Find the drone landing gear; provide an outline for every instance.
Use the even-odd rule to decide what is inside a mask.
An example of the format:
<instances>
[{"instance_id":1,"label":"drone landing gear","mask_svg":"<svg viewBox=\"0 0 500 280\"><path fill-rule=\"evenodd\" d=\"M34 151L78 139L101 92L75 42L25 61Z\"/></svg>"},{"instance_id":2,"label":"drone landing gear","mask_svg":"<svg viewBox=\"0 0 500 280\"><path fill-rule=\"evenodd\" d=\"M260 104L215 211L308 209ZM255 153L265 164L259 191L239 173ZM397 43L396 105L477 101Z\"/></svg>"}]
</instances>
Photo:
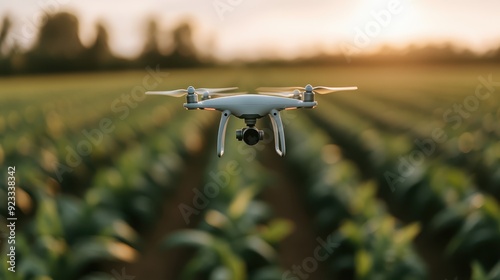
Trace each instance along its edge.
<instances>
[{"instance_id":1,"label":"drone landing gear","mask_svg":"<svg viewBox=\"0 0 500 280\"><path fill-rule=\"evenodd\" d=\"M285 139L284 129L282 121L280 116L280 112L278 110L274 109L269 114L273 128L275 143L275 149L278 155L283 156L284 156L286 152Z\"/></svg>"},{"instance_id":2,"label":"drone landing gear","mask_svg":"<svg viewBox=\"0 0 500 280\"><path fill-rule=\"evenodd\" d=\"M248 145L254 145L264 138L264 131L258 130L255 126L257 118L252 117L248 117L244 119L247 127L236 131L236 137L238 141L243 141ZM286 151L285 146L285 136L282 122L279 111L273 108L269 114L273 128L275 143L275 149L278 155L284 156ZM217 142L217 153L220 158L224 153L225 135L228 121L232 111L226 110L221 113L222 114L219 126Z\"/></svg>"},{"instance_id":3,"label":"drone landing gear","mask_svg":"<svg viewBox=\"0 0 500 280\"><path fill-rule=\"evenodd\" d=\"M222 112L222 115L220 123L218 132L217 145L217 151L218 157L222 157L224 151L225 135L228 121L231 114L230 110L226 110Z\"/></svg>"}]
</instances>

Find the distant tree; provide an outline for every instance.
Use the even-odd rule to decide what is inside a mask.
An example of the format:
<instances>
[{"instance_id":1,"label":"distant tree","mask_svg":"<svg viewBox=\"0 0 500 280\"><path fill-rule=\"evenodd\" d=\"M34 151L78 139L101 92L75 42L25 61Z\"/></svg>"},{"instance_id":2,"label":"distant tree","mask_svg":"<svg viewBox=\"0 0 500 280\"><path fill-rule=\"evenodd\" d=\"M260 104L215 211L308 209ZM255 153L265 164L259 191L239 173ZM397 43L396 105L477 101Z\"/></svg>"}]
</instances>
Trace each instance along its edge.
<instances>
[{"instance_id":1,"label":"distant tree","mask_svg":"<svg viewBox=\"0 0 500 280\"><path fill-rule=\"evenodd\" d=\"M5 49L5 45L6 39L10 31L11 26L11 22L9 17L7 16L6 15L2 21L2 23L0 31L0 74L10 74L12 70L11 69L11 59L6 54L7 50Z\"/></svg>"},{"instance_id":2,"label":"distant tree","mask_svg":"<svg viewBox=\"0 0 500 280\"><path fill-rule=\"evenodd\" d=\"M182 22L175 28L172 35L173 37L173 42L172 51L167 60L170 67L188 67L199 66L201 63L199 57L198 52L193 41L192 26L187 22Z\"/></svg>"},{"instance_id":3,"label":"distant tree","mask_svg":"<svg viewBox=\"0 0 500 280\"><path fill-rule=\"evenodd\" d=\"M31 71L53 71L76 70L80 68L79 59L85 50L78 35L79 27L79 23L77 17L67 12L63 12L49 16L40 30L37 42L29 54L29 63L32 67Z\"/></svg>"},{"instance_id":4,"label":"distant tree","mask_svg":"<svg viewBox=\"0 0 500 280\"><path fill-rule=\"evenodd\" d=\"M94 42L89 48L86 52L85 59L88 69L103 69L109 67L110 65L115 59L109 47L109 38L108 33L105 27L101 22L96 25L97 34Z\"/></svg>"},{"instance_id":5,"label":"distant tree","mask_svg":"<svg viewBox=\"0 0 500 280\"><path fill-rule=\"evenodd\" d=\"M83 52L84 48L78 35L79 27L78 19L74 15L67 13L58 13L48 18L45 25L41 28L37 45L34 49L53 57L75 58Z\"/></svg>"},{"instance_id":6,"label":"distant tree","mask_svg":"<svg viewBox=\"0 0 500 280\"><path fill-rule=\"evenodd\" d=\"M89 50L94 53L95 53L97 58L100 59L106 59L110 57L111 53L108 42L109 38L108 33L106 29L103 25L104 24L99 23L96 27L97 31L97 35L93 45L91 46Z\"/></svg>"},{"instance_id":7,"label":"distant tree","mask_svg":"<svg viewBox=\"0 0 500 280\"><path fill-rule=\"evenodd\" d=\"M159 50L158 35L158 28L156 20L149 20L146 30L146 38L144 46L141 54L138 60L142 64L148 65L158 63L162 60L162 55Z\"/></svg>"},{"instance_id":8,"label":"distant tree","mask_svg":"<svg viewBox=\"0 0 500 280\"><path fill-rule=\"evenodd\" d=\"M192 29L191 25L187 22L183 22L173 31L174 45L174 52L176 52L180 55L187 57L196 57L197 53L195 46L192 39Z\"/></svg>"},{"instance_id":9,"label":"distant tree","mask_svg":"<svg viewBox=\"0 0 500 280\"><path fill-rule=\"evenodd\" d=\"M6 39L11 27L11 22L9 17L7 16L5 16L2 21L2 23L0 31L0 58L1 56L2 58L5 45Z\"/></svg>"}]
</instances>

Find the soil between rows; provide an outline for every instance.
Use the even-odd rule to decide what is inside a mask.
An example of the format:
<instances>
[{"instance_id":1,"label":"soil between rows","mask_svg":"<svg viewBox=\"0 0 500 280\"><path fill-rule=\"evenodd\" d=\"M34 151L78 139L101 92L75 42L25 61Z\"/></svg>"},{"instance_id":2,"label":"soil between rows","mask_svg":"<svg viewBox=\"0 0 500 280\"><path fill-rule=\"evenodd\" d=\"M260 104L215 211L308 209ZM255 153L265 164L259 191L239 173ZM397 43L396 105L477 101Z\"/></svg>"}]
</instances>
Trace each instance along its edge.
<instances>
[{"instance_id":1,"label":"soil between rows","mask_svg":"<svg viewBox=\"0 0 500 280\"><path fill-rule=\"evenodd\" d=\"M307 279L316 279L318 280L327 279L327 263L318 262L318 268L309 274L302 266L305 260L314 256L314 251L319 244L316 239L320 236L314 229L310 215L309 215L298 185L291 171L285 167L286 158L278 156L271 145L261 152L260 159L265 168L274 175L274 184L265 189L261 195L262 199L268 203L273 211L275 218L281 218L291 220L294 225L294 229L290 235L281 242L278 250L280 263L281 267L286 271L289 270L293 273L293 267L301 266L301 271L309 276ZM288 279L294 279L300 276L295 274L289 274Z\"/></svg>"},{"instance_id":2,"label":"soil between rows","mask_svg":"<svg viewBox=\"0 0 500 280\"><path fill-rule=\"evenodd\" d=\"M178 208L179 204L184 203L188 205L192 204L193 193L192 189L203 186L203 176L193 176L193 174L204 174L212 150L206 147L200 153L192 156L187 163L188 168L181 174L176 192L166 198L159 219L153 227L142 234L143 246L138 260L130 264L114 264L108 271L117 271L120 275L123 270L129 276L137 280L149 279L153 280L178 279L180 273L193 254L193 250L185 248L176 248L165 250L160 248L160 244L165 237L178 230L186 228L195 228L201 217L192 215L190 225L186 224ZM260 196L273 210L273 217L287 219L293 222L294 228L291 234L280 243L278 250L279 263L284 271L289 270L293 272L293 267L301 267L305 259L313 257L315 248L319 245L316 239L320 236L314 230L304 202L301 196L299 187L285 166L285 159L278 156L271 145L267 145L264 150L258 152L260 163L272 174L274 184L265 188ZM306 273L302 267L300 271L308 274L310 279L327 279L326 264L319 262L318 267L313 273ZM298 276L291 274L287 277Z\"/></svg>"},{"instance_id":3,"label":"soil between rows","mask_svg":"<svg viewBox=\"0 0 500 280\"><path fill-rule=\"evenodd\" d=\"M190 168L185 168L177 187L177 191L172 195L166 198L161 211L160 217L154 226L142 236L144 243L143 249L139 258L136 262L126 266L127 275L135 276L135 280L149 279L153 280L174 279L179 279L179 274L184 266L192 255L193 251L184 247L182 248L173 248L166 250L161 248L161 244L165 237L178 230L195 227L202 216L191 215L189 224L186 223L178 208L180 204L192 205L193 193L192 189L203 185L203 176L193 176L193 174L202 174L207 162L208 154L204 150L190 157L186 165Z\"/></svg>"}]
</instances>

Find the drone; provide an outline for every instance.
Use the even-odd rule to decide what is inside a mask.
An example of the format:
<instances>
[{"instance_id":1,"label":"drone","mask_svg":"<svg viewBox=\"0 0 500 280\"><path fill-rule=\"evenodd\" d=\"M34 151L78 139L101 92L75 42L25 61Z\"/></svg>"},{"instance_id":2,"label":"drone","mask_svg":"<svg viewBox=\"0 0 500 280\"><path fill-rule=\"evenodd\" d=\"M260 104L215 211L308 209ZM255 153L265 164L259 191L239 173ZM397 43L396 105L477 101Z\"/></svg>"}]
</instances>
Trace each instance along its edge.
<instances>
[{"instance_id":1,"label":"drone","mask_svg":"<svg viewBox=\"0 0 500 280\"><path fill-rule=\"evenodd\" d=\"M315 94L326 94L340 91L357 90L356 86L344 87L332 87L318 86L314 87L309 84L304 87L262 87L257 89L258 94L248 94L241 92L228 93L227 91L232 91L238 89L237 87L221 88L195 88L191 85L186 89L180 89L169 91L149 91L145 94L156 95L162 95L174 97L181 97L186 96L186 102L182 105L188 110L216 110L222 112L221 118L218 131L217 146L217 154L220 158L224 153L224 147L227 124L231 115L244 120L247 127L236 130L236 140L242 141L251 146L264 139L264 131L260 130L255 127L257 120L269 114L272 123L275 142L275 150L279 156L284 156L286 152L284 128L280 114L281 110L289 110L301 108L314 108L319 104L315 100ZM201 95L201 101L197 100Z\"/></svg>"}]
</instances>

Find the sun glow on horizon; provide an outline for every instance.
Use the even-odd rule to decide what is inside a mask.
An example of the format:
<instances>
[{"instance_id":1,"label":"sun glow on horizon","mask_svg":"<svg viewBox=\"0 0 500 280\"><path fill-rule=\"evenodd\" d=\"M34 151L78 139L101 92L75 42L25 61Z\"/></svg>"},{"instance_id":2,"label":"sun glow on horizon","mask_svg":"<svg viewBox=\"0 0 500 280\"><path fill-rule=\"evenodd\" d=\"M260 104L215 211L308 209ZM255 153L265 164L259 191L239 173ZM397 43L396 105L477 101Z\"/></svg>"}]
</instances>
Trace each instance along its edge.
<instances>
[{"instance_id":1,"label":"sun glow on horizon","mask_svg":"<svg viewBox=\"0 0 500 280\"><path fill-rule=\"evenodd\" d=\"M423 21L421 10L419 4L409 0L376 0L366 3L357 3L356 12L349 21L347 33L348 42L365 51L370 52L379 48L380 46L389 44L398 47L406 46L421 36L423 31L420 23ZM364 41L369 41L365 44L359 44Z\"/></svg>"},{"instance_id":2,"label":"sun glow on horizon","mask_svg":"<svg viewBox=\"0 0 500 280\"><path fill-rule=\"evenodd\" d=\"M103 4L96 0L91 0L84 2L71 2L62 6L58 10L75 12L80 19L80 37L85 44L89 44L95 35L94 27L95 21L104 21L109 32L111 49L119 56L132 57L138 55L143 47L145 37L143 32L147 20L153 16L157 19L162 32L170 31L179 19L191 18L195 20L194 41L200 50L211 52L218 58L223 60L242 59L256 59L276 57L286 58L303 57L317 52L332 53L338 52L340 44L344 43L356 46L363 52L372 52L386 45L401 48L412 45L440 44L450 42L480 53L496 47L500 44L500 26L496 22L496 11L500 10L500 2L493 0L486 0L480 5L464 0L437 2L429 0L372 0L368 1L312 0L308 2L289 0L278 0L270 2L265 0L243 1L225 12L221 19L211 3L204 3L194 6L190 3L173 0L145 0L139 5L131 1L120 2L111 0ZM0 3L0 10L9 11L15 22L14 27L18 33L29 24L37 9L42 11L41 2L35 5L26 0ZM32 37L30 42L19 42L26 47L37 38ZM120 5L120 10L114 9L115 5Z\"/></svg>"}]
</instances>

